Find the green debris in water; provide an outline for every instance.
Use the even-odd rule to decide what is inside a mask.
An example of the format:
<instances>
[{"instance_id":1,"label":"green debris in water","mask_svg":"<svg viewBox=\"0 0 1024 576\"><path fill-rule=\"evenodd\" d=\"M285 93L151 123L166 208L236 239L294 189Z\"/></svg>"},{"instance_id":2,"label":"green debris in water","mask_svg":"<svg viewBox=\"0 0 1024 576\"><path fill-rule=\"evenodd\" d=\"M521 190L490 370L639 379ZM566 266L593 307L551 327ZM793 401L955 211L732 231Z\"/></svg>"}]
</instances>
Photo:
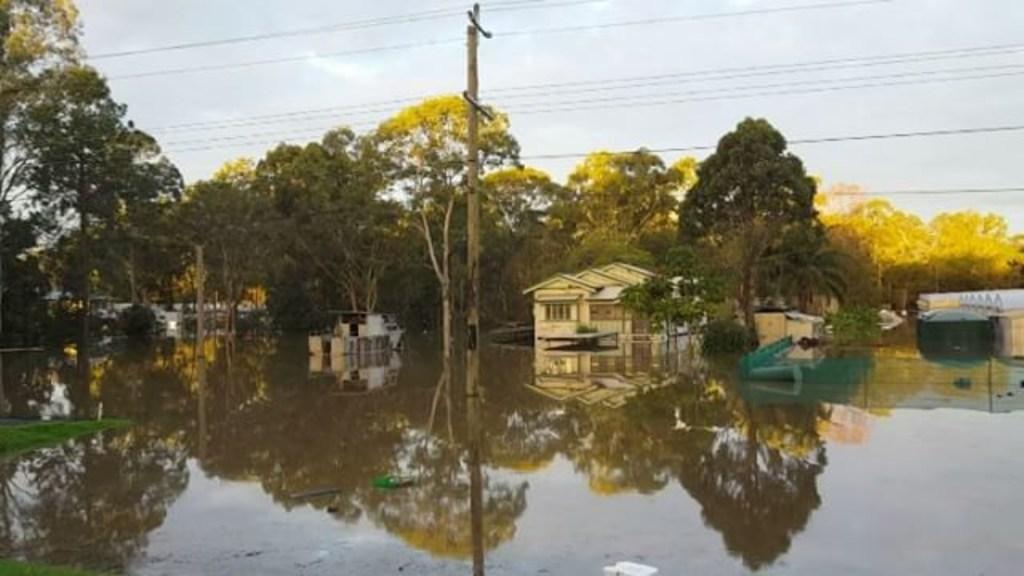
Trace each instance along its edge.
<instances>
[{"instance_id":1,"label":"green debris in water","mask_svg":"<svg viewBox=\"0 0 1024 576\"><path fill-rule=\"evenodd\" d=\"M105 420L57 421L35 422L0 426L0 457L19 453L59 443L72 438L96 433L104 430L122 428L129 426L130 422L126 420L106 419Z\"/></svg>"},{"instance_id":2,"label":"green debris in water","mask_svg":"<svg viewBox=\"0 0 1024 576\"><path fill-rule=\"evenodd\" d=\"M383 490L391 490L408 487L415 484L415 480L411 477L407 477L391 475L382 475L374 478L372 482L374 487Z\"/></svg>"}]
</instances>

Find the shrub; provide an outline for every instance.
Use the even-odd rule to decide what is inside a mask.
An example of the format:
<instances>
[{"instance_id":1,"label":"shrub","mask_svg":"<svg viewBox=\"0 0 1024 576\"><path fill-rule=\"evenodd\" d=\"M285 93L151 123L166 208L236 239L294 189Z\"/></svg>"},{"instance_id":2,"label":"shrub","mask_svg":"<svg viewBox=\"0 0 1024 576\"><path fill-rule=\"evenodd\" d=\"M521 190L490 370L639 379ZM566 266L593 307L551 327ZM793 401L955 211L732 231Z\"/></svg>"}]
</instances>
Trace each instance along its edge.
<instances>
[{"instance_id":1,"label":"shrub","mask_svg":"<svg viewBox=\"0 0 1024 576\"><path fill-rule=\"evenodd\" d=\"M597 328L593 326L583 325L579 325L576 329L576 334L593 334L598 332Z\"/></svg>"},{"instance_id":2,"label":"shrub","mask_svg":"<svg viewBox=\"0 0 1024 576\"><path fill-rule=\"evenodd\" d=\"M719 319L711 322L704 329L702 348L703 353L708 355L742 353L747 351L750 346L750 334L744 326L730 319Z\"/></svg>"},{"instance_id":3,"label":"shrub","mask_svg":"<svg viewBox=\"0 0 1024 576\"><path fill-rule=\"evenodd\" d=\"M156 316L148 307L136 304L124 310L118 317L118 327L120 332L126 336L134 338L147 338L153 334L156 328Z\"/></svg>"},{"instance_id":4,"label":"shrub","mask_svg":"<svg viewBox=\"0 0 1024 576\"><path fill-rule=\"evenodd\" d=\"M832 334L835 341L840 344L862 344L874 342L881 334L878 312L870 307L861 306L845 308L829 316L827 320L832 327Z\"/></svg>"}]
</instances>

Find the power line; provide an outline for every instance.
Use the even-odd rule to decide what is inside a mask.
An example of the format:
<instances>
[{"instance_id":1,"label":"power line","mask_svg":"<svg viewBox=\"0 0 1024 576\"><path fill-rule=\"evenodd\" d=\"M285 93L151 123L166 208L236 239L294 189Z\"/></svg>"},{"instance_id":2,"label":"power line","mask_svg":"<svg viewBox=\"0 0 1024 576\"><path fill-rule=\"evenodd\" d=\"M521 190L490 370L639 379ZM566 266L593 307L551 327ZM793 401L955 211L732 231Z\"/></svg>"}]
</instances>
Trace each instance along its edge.
<instances>
[{"instance_id":1,"label":"power line","mask_svg":"<svg viewBox=\"0 0 1024 576\"><path fill-rule=\"evenodd\" d=\"M851 68L873 67L949 60L1010 55L1024 51L1024 43L983 47L923 52L810 61L788 64L777 64L717 69L708 69L643 76L639 76L515 86L493 89L489 93L499 94L507 92L538 91L548 94L555 93L578 93L592 91L614 90L626 87L672 83L717 81L752 77L840 70ZM504 98L518 97L517 93Z\"/></svg>"},{"instance_id":2,"label":"power line","mask_svg":"<svg viewBox=\"0 0 1024 576\"><path fill-rule=\"evenodd\" d=\"M226 64L174 68L112 76L107 79L113 81L204 72L220 71L287 63L303 62L319 58L334 58L344 56L368 54L436 46L458 44L462 42L461 38L441 39L381 46L320 54L313 54L302 56L294 56Z\"/></svg>"},{"instance_id":3,"label":"power line","mask_svg":"<svg viewBox=\"0 0 1024 576\"><path fill-rule=\"evenodd\" d=\"M825 2L770 8L741 10L724 12L677 16L662 16L642 19L596 24L577 25L495 32L496 37L508 37L546 35L641 26L671 24L676 23L741 17L771 15L787 13L846 8L869 5L890 3L894 0L851 0L835 2Z\"/></svg>"},{"instance_id":4,"label":"power line","mask_svg":"<svg viewBox=\"0 0 1024 576\"><path fill-rule=\"evenodd\" d=\"M901 132L838 136L814 138L792 139L787 141L789 146L808 145L847 142L857 142L883 140L974 135L981 134L1007 133L1024 131L1024 124L998 126ZM616 152L620 154L634 154L641 151L658 154L686 152L697 152L717 149L717 144L703 144L698 145L652 148L643 148L633 151ZM520 156L520 160L543 160L583 158L593 152L585 152L553 153Z\"/></svg>"},{"instance_id":5,"label":"power line","mask_svg":"<svg viewBox=\"0 0 1024 576\"><path fill-rule=\"evenodd\" d=\"M580 105L580 101L570 107L560 103L555 107L528 109L515 111L520 115L525 115L605 110L626 107L634 108L641 107L653 107L698 102L777 96L809 94L861 89L958 82L977 80L1017 77L1024 75L1023 71L945 78L907 80L901 81L864 83L860 84L797 89L720 95L716 94L706 96L657 100L646 100L631 102L624 98L591 106Z\"/></svg>"},{"instance_id":6,"label":"power line","mask_svg":"<svg viewBox=\"0 0 1024 576\"><path fill-rule=\"evenodd\" d=\"M889 3L894 0L847 0L845 1L815 3L773 8L744 10L683 16L673 16L613 22L599 24L537 29L511 30L502 34L506 36L544 35L569 32L655 25L704 20L773 15L777 14L830 9L838 9L858 6ZM225 64L186 67L146 71L109 77L110 80L123 80L203 72L221 71L278 64L299 62L308 60L309 56L294 56ZM326 58L420 48L458 43L463 42L461 38L449 38L336 52L317 55L321 58Z\"/></svg>"},{"instance_id":7,"label":"power line","mask_svg":"<svg viewBox=\"0 0 1024 576\"><path fill-rule=\"evenodd\" d=\"M99 53L88 56L88 60L92 61L167 52L180 51L202 48L250 43L284 38L334 33L394 25L460 17L464 17L464 10L450 8L431 10L400 15L388 16L336 23L329 25L215 39ZM606 2L608 0L572 0L544 3L544 0L532 0L494 4L488 8L493 12L505 12L562 7Z\"/></svg>"},{"instance_id":8,"label":"power line","mask_svg":"<svg viewBox=\"0 0 1024 576\"><path fill-rule=\"evenodd\" d=\"M513 86L507 86L489 91L495 94L528 90L561 89L558 95L621 89L650 85L655 87L663 79L685 83L707 80L706 76L715 76L710 80L721 80L831 70L834 65L838 69L880 66L944 60L998 56L1024 51L1024 44L1008 44L956 49L846 58L719 69L709 69L652 75ZM430 96L421 94L401 98L284 112L169 125L152 128L154 132L200 131L224 129L261 124L270 124L297 120L333 117L339 112L355 113L388 111L390 106L414 103ZM524 95L512 93L502 99L551 96L552 92ZM577 90L574 86L584 87Z\"/></svg>"},{"instance_id":9,"label":"power line","mask_svg":"<svg viewBox=\"0 0 1024 576\"><path fill-rule=\"evenodd\" d=\"M985 194L998 194L1020 192L1024 192L1024 186L1012 186L1008 187L986 188L935 189L913 189L893 190L871 191L847 192L839 192L823 193L827 196L898 196L905 195L909 196L918 195L962 195Z\"/></svg>"},{"instance_id":10,"label":"power line","mask_svg":"<svg viewBox=\"0 0 1024 576\"><path fill-rule=\"evenodd\" d=\"M963 68L952 68L933 70L902 72L888 74L841 78L801 80L788 81L783 83L761 84L691 90L666 94L665 93L631 94L580 100L559 101L554 103L563 106L610 102L618 102L635 99L646 100L651 98L684 96L706 94L718 94L741 91L783 88L802 86L818 86L826 84L836 84L841 88L845 88L842 83L929 77L941 75L952 75L975 72L968 79L979 76L978 72L1017 71L1024 71L1024 64L1008 64L992 66ZM941 78L941 80L955 80L959 78ZM549 102L540 102L541 106Z\"/></svg>"},{"instance_id":11,"label":"power line","mask_svg":"<svg viewBox=\"0 0 1024 576\"><path fill-rule=\"evenodd\" d=\"M815 138L792 139L787 141L790 146L826 144L833 143L907 139L937 137L963 136L985 134L1011 133L1024 131L1024 124L983 127L883 133L860 135L849 135ZM249 141L236 144L191 147L174 150L166 149L164 153L192 153L233 147L239 145L253 145L283 143L301 139L300 135L291 138L259 140ZM694 145L654 148L641 148L637 150L614 152L618 154L634 154L640 151L659 154L708 151L716 149L717 144ZM521 160L552 160L584 158L595 151L584 152L548 153L519 156Z\"/></svg>"},{"instance_id":12,"label":"power line","mask_svg":"<svg viewBox=\"0 0 1024 576\"><path fill-rule=\"evenodd\" d=\"M932 78L915 78L935 74L960 73L971 69L953 69L933 71L926 71L869 77L800 82L795 84L812 84L809 88L785 89L786 84L742 86L715 90L697 90L669 95L663 95L661 100L650 99L660 95L629 95L617 97L554 103L544 108L543 103L505 109L512 115L526 115L611 109L626 107L633 108L708 101L716 101L767 96L794 95L860 89L942 83L1024 76L1024 65L991 66L986 69L1009 71L963 76ZM236 141L271 135L282 136L303 136L318 132L322 133L332 127L328 126L319 129L311 127L297 131L293 130L263 133L207 137L185 141L171 141L168 146L183 144L203 144L209 141ZM392 107L384 109L356 111L359 122L349 122L348 128L371 127L379 122L368 118L376 114L393 112ZM311 117L298 119L304 121L340 119L333 115L321 118ZM818 83L838 82L861 82L857 84L839 84L831 86L817 86ZM255 124L239 123L224 128L244 127ZM893 81L870 81L909 77L912 79ZM987 70L983 67L974 70Z\"/></svg>"}]
</instances>

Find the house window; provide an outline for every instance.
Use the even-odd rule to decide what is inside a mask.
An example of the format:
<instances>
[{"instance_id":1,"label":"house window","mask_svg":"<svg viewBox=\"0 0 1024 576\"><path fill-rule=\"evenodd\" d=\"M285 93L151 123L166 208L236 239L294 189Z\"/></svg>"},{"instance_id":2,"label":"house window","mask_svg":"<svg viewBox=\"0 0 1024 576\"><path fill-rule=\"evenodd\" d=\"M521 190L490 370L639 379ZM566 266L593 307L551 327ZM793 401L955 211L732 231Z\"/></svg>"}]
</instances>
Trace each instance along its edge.
<instances>
[{"instance_id":1,"label":"house window","mask_svg":"<svg viewBox=\"0 0 1024 576\"><path fill-rule=\"evenodd\" d=\"M570 304L560 303L562 304L545 304L545 317L546 321L558 322L561 321L572 321L572 305Z\"/></svg>"},{"instance_id":2,"label":"house window","mask_svg":"<svg viewBox=\"0 0 1024 576\"><path fill-rule=\"evenodd\" d=\"M621 306L612 304L592 304L590 310L591 320L596 321L618 321L623 319L623 310Z\"/></svg>"}]
</instances>

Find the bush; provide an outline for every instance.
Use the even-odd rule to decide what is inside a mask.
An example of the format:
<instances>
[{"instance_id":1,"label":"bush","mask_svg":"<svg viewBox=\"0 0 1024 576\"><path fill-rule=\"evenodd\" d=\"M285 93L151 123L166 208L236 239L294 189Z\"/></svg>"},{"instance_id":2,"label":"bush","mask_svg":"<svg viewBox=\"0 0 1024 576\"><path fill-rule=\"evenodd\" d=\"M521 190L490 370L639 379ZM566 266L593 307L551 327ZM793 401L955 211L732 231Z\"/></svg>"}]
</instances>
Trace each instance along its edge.
<instances>
[{"instance_id":1,"label":"bush","mask_svg":"<svg viewBox=\"0 0 1024 576\"><path fill-rule=\"evenodd\" d=\"M133 338L148 338L156 331L156 316L148 307L136 304L124 310L118 317L118 328L120 332L126 336Z\"/></svg>"},{"instance_id":2,"label":"bush","mask_svg":"<svg viewBox=\"0 0 1024 576\"><path fill-rule=\"evenodd\" d=\"M703 353L708 355L744 353L750 348L750 334L746 328L733 320L725 319L711 321L704 329L702 348Z\"/></svg>"},{"instance_id":3,"label":"bush","mask_svg":"<svg viewBox=\"0 0 1024 576\"><path fill-rule=\"evenodd\" d=\"M835 341L840 344L862 344L874 342L881 334L878 312L874 308L863 306L843 309L831 315L827 319L832 328L832 334Z\"/></svg>"},{"instance_id":4,"label":"bush","mask_svg":"<svg viewBox=\"0 0 1024 576\"><path fill-rule=\"evenodd\" d=\"M585 325L579 325L576 329L576 334L594 334L598 332L597 327Z\"/></svg>"}]
</instances>

